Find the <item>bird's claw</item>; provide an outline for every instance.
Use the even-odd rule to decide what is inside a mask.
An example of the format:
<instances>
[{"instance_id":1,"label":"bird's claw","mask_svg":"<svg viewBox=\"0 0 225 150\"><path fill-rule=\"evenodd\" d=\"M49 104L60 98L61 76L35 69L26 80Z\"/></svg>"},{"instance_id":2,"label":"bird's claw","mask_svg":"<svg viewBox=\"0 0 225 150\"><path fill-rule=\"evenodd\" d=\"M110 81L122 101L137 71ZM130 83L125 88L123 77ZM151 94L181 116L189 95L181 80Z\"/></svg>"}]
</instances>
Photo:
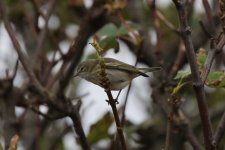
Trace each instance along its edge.
<instances>
[{"instance_id":1,"label":"bird's claw","mask_svg":"<svg viewBox=\"0 0 225 150\"><path fill-rule=\"evenodd\" d=\"M115 98L113 102L116 104L119 104L118 100L116 99ZM111 102L110 100L105 100L108 104L109 106Z\"/></svg>"},{"instance_id":2,"label":"bird's claw","mask_svg":"<svg viewBox=\"0 0 225 150\"><path fill-rule=\"evenodd\" d=\"M114 102L117 104L119 104L119 101L116 99L114 99Z\"/></svg>"},{"instance_id":3,"label":"bird's claw","mask_svg":"<svg viewBox=\"0 0 225 150\"><path fill-rule=\"evenodd\" d=\"M109 105L110 105L110 101L109 100L105 100L108 104Z\"/></svg>"}]
</instances>

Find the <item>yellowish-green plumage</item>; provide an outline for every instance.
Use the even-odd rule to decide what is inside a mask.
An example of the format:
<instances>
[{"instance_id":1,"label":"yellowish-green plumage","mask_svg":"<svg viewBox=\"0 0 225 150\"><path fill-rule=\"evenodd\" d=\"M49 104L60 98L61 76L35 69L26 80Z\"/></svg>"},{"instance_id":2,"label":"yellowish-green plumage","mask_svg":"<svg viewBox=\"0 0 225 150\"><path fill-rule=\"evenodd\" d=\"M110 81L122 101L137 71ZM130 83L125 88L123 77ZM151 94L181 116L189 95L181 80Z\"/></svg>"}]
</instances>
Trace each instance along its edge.
<instances>
[{"instance_id":1,"label":"yellowish-green plumage","mask_svg":"<svg viewBox=\"0 0 225 150\"><path fill-rule=\"evenodd\" d=\"M104 58L106 75L109 80L110 84L110 90L120 90L127 86L133 79L141 75L141 76L148 77L148 75L144 73L149 72L157 71L161 69L160 67L144 68L137 68L133 66L120 61L116 60L112 58ZM95 59L91 59L85 61L81 63L77 66L77 71L75 76L78 76L101 87L103 87L102 80L101 82L102 79L100 75L100 71L101 69L99 64L99 60Z\"/></svg>"}]
</instances>

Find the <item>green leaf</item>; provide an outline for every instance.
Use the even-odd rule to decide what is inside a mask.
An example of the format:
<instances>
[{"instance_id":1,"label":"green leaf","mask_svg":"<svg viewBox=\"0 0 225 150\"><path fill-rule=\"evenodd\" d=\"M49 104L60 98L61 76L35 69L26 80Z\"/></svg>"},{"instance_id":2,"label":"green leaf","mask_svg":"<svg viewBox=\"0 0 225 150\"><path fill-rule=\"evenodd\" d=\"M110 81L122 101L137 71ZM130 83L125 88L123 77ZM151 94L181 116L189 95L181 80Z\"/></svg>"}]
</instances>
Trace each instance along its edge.
<instances>
[{"instance_id":1,"label":"green leaf","mask_svg":"<svg viewBox=\"0 0 225 150\"><path fill-rule=\"evenodd\" d=\"M89 142L91 145L94 144L103 139L109 138L111 136L108 134L108 130L111 125L113 121L113 120L109 112L105 114L98 122L91 126L90 131L87 137Z\"/></svg>"},{"instance_id":2,"label":"green leaf","mask_svg":"<svg viewBox=\"0 0 225 150\"><path fill-rule=\"evenodd\" d=\"M173 90L171 95L174 95L178 93L183 86L191 82L183 82L182 84L182 78L179 83Z\"/></svg>"},{"instance_id":3,"label":"green leaf","mask_svg":"<svg viewBox=\"0 0 225 150\"><path fill-rule=\"evenodd\" d=\"M224 79L220 82L219 87L225 87L225 79L223 78Z\"/></svg>"},{"instance_id":4,"label":"green leaf","mask_svg":"<svg viewBox=\"0 0 225 150\"><path fill-rule=\"evenodd\" d=\"M217 88L221 87L225 87L225 75L223 71L217 71L213 72L210 72L208 76L206 81L206 85L209 85L207 86Z\"/></svg>"},{"instance_id":5,"label":"green leaf","mask_svg":"<svg viewBox=\"0 0 225 150\"><path fill-rule=\"evenodd\" d=\"M101 28L98 32L99 36L108 36L106 37L111 36L116 37L118 29L113 23L108 23L110 24L107 24Z\"/></svg>"},{"instance_id":6,"label":"green leaf","mask_svg":"<svg viewBox=\"0 0 225 150\"><path fill-rule=\"evenodd\" d=\"M205 49L201 48L200 48L197 54L197 63L200 69L202 69L206 60L206 56L207 57Z\"/></svg>"},{"instance_id":7,"label":"green leaf","mask_svg":"<svg viewBox=\"0 0 225 150\"><path fill-rule=\"evenodd\" d=\"M187 78L191 75L191 71L189 70L180 70L180 72L179 70L174 78L175 79L182 79Z\"/></svg>"},{"instance_id":8,"label":"green leaf","mask_svg":"<svg viewBox=\"0 0 225 150\"><path fill-rule=\"evenodd\" d=\"M109 36L103 39L99 42L100 47L103 48L104 52L105 51L111 48L118 49L119 47L119 45L116 39L117 38L113 36Z\"/></svg>"},{"instance_id":9,"label":"green leaf","mask_svg":"<svg viewBox=\"0 0 225 150\"><path fill-rule=\"evenodd\" d=\"M119 36L127 35L130 31L123 25L119 27L117 34ZM128 22L128 25L130 29L135 30L139 30L140 28L140 26L139 25L132 22Z\"/></svg>"},{"instance_id":10,"label":"green leaf","mask_svg":"<svg viewBox=\"0 0 225 150\"><path fill-rule=\"evenodd\" d=\"M87 56L85 59L85 60L92 59L97 59L97 57L96 52L92 52L94 53L91 53L88 55Z\"/></svg>"}]
</instances>

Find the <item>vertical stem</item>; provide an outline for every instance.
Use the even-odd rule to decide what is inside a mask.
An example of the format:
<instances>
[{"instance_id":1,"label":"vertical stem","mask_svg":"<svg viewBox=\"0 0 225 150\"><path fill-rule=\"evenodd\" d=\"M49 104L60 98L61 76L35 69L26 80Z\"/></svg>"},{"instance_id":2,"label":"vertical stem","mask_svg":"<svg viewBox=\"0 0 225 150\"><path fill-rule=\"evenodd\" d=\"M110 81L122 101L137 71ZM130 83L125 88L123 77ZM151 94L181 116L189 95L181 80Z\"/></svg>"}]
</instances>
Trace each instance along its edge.
<instances>
[{"instance_id":1,"label":"vertical stem","mask_svg":"<svg viewBox=\"0 0 225 150\"><path fill-rule=\"evenodd\" d=\"M217 128L216 129L214 136L213 143L214 146L217 146L222 138L225 132L225 112L224 112L222 117L219 123Z\"/></svg>"},{"instance_id":2,"label":"vertical stem","mask_svg":"<svg viewBox=\"0 0 225 150\"><path fill-rule=\"evenodd\" d=\"M111 84L109 80L105 71L106 68L104 58L102 56L103 49L100 47L96 40L97 39L94 39L94 43L90 43L96 50L97 52L97 56L99 61L100 69L100 73L99 73L101 77L102 87L104 87L106 93L109 99L108 102L110 105L112 109L113 113L117 128L117 130L119 137L122 148L122 150L126 150L127 149L126 146L125 138L124 136L122 127L120 119L118 113L116 105L117 103L117 99L114 99L111 92L110 88L110 84Z\"/></svg>"},{"instance_id":3,"label":"vertical stem","mask_svg":"<svg viewBox=\"0 0 225 150\"><path fill-rule=\"evenodd\" d=\"M110 90L106 90L107 95L109 99L109 103L111 106L113 113L117 128L117 130L120 140L121 145L123 150L126 150L127 149L126 146L125 138L123 132L121 122L119 118L118 112L116 106L116 102L113 98L112 94Z\"/></svg>"},{"instance_id":4,"label":"vertical stem","mask_svg":"<svg viewBox=\"0 0 225 150\"><path fill-rule=\"evenodd\" d=\"M128 88L127 93L125 98L125 102L123 106L122 113L121 121L121 125L124 126L126 120L126 116L125 112L127 105L129 95L132 83L133 82L131 82Z\"/></svg>"},{"instance_id":5,"label":"vertical stem","mask_svg":"<svg viewBox=\"0 0 225 150\"><path fill-rule=\"evenodd\" d=\"M184 42L186 50L187 57L189 62L192 74L193 86L196 95L199 111L202 124L203 128L204 139L206 150L211 150L215 149L212 144L212 127L211 122L209 116L208 107L206 102L206 98L204 89L204 85L200 77L199 71L197 66L195 53L191 37L191 32L187 22L187 17L185 9L185 0L174 0L178 13L180 24L180 34Z\"/></svg>"},{"instance_id":6,"label":"vertical stem","mask_svg":"<svg viewBox=\"0 0 225 150\"><path fill-rule=\"evenodd\" d=\"M91 150L90 148L86 137L81 123L80 118L79 112L75 109L70 116L70 117L73 122L73 124L76 134L79 136L81 145L83 149L84 150Z\"/></svg>"},{"instance_id":7,"label":"vertical stem","mask_svg":"<svg viewBox=\"0 0 225 150\"><path fill-rule=\"evenodd\" d=\"M165 145L164 149L167 150L169 150L170 141L171 137L171 132L173 121L173 110L171 110L170 115L169 113L167 124L166 139Z\"/></svg>"}]
</instances>

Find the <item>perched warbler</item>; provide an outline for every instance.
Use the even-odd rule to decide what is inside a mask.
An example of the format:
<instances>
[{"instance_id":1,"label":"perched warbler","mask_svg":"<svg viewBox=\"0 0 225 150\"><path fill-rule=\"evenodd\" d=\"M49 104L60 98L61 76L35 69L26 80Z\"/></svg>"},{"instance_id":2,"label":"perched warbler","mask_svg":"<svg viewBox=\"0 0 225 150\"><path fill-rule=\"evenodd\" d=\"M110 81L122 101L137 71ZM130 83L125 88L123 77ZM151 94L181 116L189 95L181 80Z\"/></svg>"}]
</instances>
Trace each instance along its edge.
<instances>
[{"instance_id":1,"label":"perched warbler","mask_svg":"<svg viewBox=\"0 0 225 150\"><path fill-rule=\"evenodd\" d=\"M143 68L136 68L136 67L117 60L112 58L104 58L105 66L105 70L106 76L110 83L109 87L111 91L112 90L120 90L127 86L133 79L139 76L150 77L144 73L151 72L161 70L161 67ZM102 80L103 78L100 74L101 70L98 59L91 59L80 63L77 67L76 73L74 77L78 76L82 78L99 86L104 88L104 84Z\"/></svg>"}]
</instances>

